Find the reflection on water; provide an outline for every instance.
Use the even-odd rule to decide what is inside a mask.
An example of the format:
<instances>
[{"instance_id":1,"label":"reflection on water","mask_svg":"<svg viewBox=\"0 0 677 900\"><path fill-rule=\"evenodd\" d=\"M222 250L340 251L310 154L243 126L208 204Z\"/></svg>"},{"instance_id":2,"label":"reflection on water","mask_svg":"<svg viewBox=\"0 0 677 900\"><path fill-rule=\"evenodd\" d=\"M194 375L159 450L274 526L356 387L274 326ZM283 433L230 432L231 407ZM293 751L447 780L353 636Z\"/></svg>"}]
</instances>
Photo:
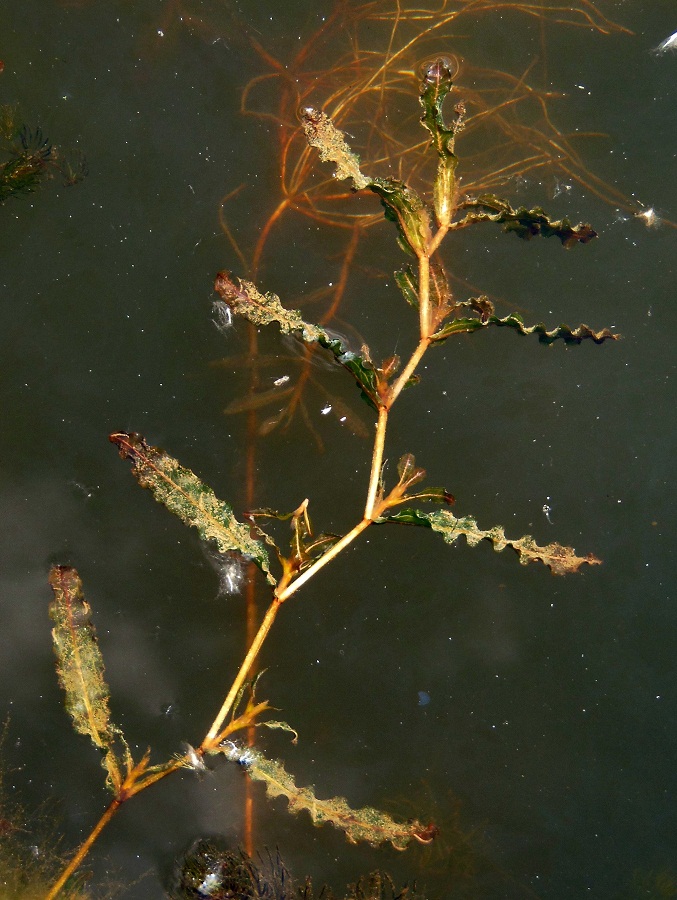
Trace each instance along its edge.
<instances>
[{"instance_id":1,"label":"reflection on water","mask_svg":"<svg viewBox=\"0 0 677 900\"><path fill-rule=\"evenodd\" d=\"M255 846L279 848L296 877L332 882L337 893L360 873L384 868L399 885L414 878L428 896L631 896L668 890L674 879L674 766L669 754L676 719L671 690L675 521L669 491L674 446L673 327L675 185L667 176L675 143L673 57L652 53L674 26L661 7L639 10L625 3L445 4L259 4L255 10L189 0L124 7L30 1L3 14L0 104L18 104L26 121L60 146L82 148L91 174L71 191L58 182L0 206L0 290L4 340L1 504L7 528L0 549L3 709L11 715L5 784L34 808L46 797L60 800L65 848L78 845L107 804L97 754L71 730L56 683L49 638L47 572L52 561L79 567L94 613L114 709L138 759L149 744L158 762L204 733L230 683L266 594L255 601L236 559L205 561L199 542L133 485L106 440L113 429L135 429L174 453L240 511L260 506L292 510L307 496L317 530L346 531L363 509L373 419L352 385L268 333L253 334L211 304L214 274L225 267L279 294L283 302L382 356L407 352L411 314L396 294L391 271L400 264L376 198L352 197L308 151L298 129L297 107L312 104L332 112L372 172L425 183L430 176L415 100L419 63L439 53L455 56L469 121L458 146L464 190L496 193L595 225L600 239L573 251L480 233L456 237L447 258L457 296L487 292L504 313L525 309L527 318L616 326L626 339L616 347L544 347L504 334L464 337L431 355L420 386L404 394L388 440L391 463L408 451L457 497L458 513L600 555L605 566L560 582L482 546L447 548L430 536L384 529L334 563L282 611L264 655L266 695L301 735L296 748L275 733L257 738L322 797L338 795L442 826L437 844L399 854L351 845L330 828L316 829L253 790ZM96 884L121 879L130 898L161 897L176 858L199 837L217 835L235 851L246 835L245 776L223 765L201 782L186 771L126 805L89 858Z\"/></svg>"}]
</instances>

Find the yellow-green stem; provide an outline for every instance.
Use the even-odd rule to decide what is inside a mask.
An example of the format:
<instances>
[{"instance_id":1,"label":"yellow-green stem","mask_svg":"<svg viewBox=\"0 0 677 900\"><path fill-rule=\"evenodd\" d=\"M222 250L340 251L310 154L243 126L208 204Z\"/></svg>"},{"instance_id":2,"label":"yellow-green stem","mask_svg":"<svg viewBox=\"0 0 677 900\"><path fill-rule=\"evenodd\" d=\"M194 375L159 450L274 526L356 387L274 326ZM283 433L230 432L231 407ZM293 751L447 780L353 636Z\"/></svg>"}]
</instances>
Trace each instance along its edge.
<instances>
[{"instance_id":1,"label":"yellow-green stem","mask_svg":"<svg viewBox=\"0 0 677 900\"><path fill-rule=\"evenodd\" d=\"M268 609L265 616L240 668L228 694L221 708L203 742L201 749L206 749L214 740L219 732L226 717L230 711L239 691L247 676L274 621L282 601L279 597L275 597Z\"/></svg>"},{"instance_id":2,"label":"yellow-green stem","mask_svg":"<svg viewBox=\"0 0 677 900\"><path fill-rule=\"evenodd\" d=\"M212 744L231 709L239 691L254 663L267 636L282 603L358 536L372 521L363 519L311 566L292 582L281 589L272 602L251 645L226 698L200 748L204 751Z\"/></svg>"},{"instance_id":3,"label":"yellow-green stem","mask_svg":"<svg viewBox=\"0 0 677 900\"><path fill-rule=\"evenodd\" d=\"M68 880L77 870L85 857L103 829L108 822L121 806L123 801L116 798L108 807L93 830L80 847L74 857L66 867L59 878L54 884L46 896L45 900L53 900L61 891L66 884Z\"/></svg>"},{"instance_id":4,"label":"yellow-green stem","mask_svg":"<svg viewBox=\"0 0 677 900\"><path fill-rule=\"evenodd\" d=\"M429 287L430 281L430 258L428 254L419 256L419 304L420 334L422 340L428 338L430 334L430 291Z\"/></svg>"},{"instance_id":5,"label":"yellow-green stem","mask_svg":"<svg viewBox=\"0 0 677 900\"><path fill-rule=\"evenodd\" d=\"M428 256L431 257L439 247L442 241L448 232L450 225L446 224L440 226L427 247Z\"/></svg>"},{"instance_id":6,"label":"yellow-green stem","mask_svg":"<svg viewBox=\"0 0 677 900\"><path fill-rule=\"evenodd\" d=\"M306 570L280 593L278 599L281 601L285 600L312 577L322 568L335 557L373 522L365 518L355 526L325 553L311 566Z\"/></svg>"},{"instance_id":7,"label":"yellow-green stem","mask_svg":"<svg viewBox=\"0 0 677 900\"><path fill-rule=\"evenodd\" d=\"M386 400L387 409L391 408L398 396L414 373L421 359L430 345L430 340L422 337L407 364L397 379L393 384L388 393Z\"/></svg>"},{"instance_id":8,"label":"yellow-green stem","mask_svg":"<svg viewBox=\"0 0 677 900\"><path fill-rule=\"evenodd\" d=\"M381 471L383 463L383 456L388 414L388 409L382 405L379 410L374 446L372 454L372 460L368 492L364 515L364 519L371 520L373 516L374 507L381 477Z\"/></svg>"}]
</instances>

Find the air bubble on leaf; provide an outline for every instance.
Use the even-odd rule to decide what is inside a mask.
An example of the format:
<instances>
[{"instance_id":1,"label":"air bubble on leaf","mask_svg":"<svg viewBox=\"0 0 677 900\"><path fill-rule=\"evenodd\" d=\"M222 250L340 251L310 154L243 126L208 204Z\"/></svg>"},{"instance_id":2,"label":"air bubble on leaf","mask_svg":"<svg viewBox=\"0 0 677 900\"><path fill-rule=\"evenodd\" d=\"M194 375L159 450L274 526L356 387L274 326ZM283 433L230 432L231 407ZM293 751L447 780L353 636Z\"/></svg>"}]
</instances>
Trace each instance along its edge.
<instances>
[{"instance_id":1,"label":"air bubble on leaf","mask_svg":"<svg viewBox=\"0 0 677 900\"><path fill-rule=\"evenodd\" d=\"M224 300L213 301L212 308L215 317L212 320L215 326L221 333L225 334L232 327L233 319L231 308Z\"/></svg>"},{"instance_id":2,"label":"air bubble on leaf","mask_svg":"<svg viewBox=\"0 0 677 900\"><path fill-rule=\"evenodd\" d=\"M218 598L234 596L241 593L247 579L247 570L248 560L241 554L231 552L221 553L213 547L208 547L206 551L207 556L219 579Z\"/></svg>"},{"instance_id":3,"label":"air bubble on leaf","mask_svg":"<svg viewBox=\"0 0 677 900\"><path fill-rule=\"evenodd\" d=\"M441 80L442 78L450 76L452 80L455 79L459 69L459 62L454 58L446 56L437 56L422 63L419 70L421 78L430 83Z\"/></svg>"}]
</instances>

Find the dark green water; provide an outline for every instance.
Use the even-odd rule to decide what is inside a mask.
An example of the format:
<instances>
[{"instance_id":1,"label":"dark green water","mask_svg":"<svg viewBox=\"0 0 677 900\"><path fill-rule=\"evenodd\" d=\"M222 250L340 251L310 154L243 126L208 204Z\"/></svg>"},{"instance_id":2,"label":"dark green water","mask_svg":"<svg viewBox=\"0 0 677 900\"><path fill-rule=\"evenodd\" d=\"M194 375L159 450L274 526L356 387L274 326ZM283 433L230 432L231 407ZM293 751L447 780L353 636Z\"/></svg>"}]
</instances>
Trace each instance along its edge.
<instances>
[{"instance_id":1,"label":"dark green water","mask_svg":"<svg viewBox=\"0 0 677 900\"><path fill-rule=\"evenodd\" d=\"M330 827L319 830L257 794L256 820L259 845L279 848L293 872L341 887L378 866L426 886L430 897L657 897L656 873L677 881L674 547L675 355L675 229L626 217L574 183L552 203L557 184L532 176L520 196L595 223L600 240L566 253L553 241L524 243L480 231L457 238L447 259L456 273L533 321L613 325L625 338L616 344L547 347L500 329L460 340L427 357L422 383L396 406L386 450L391 464L407 450L457 497L456 513L599 555L605 564L563 580L484 546L449 548L429 532L374 528L284 608L261 660L268 669L261 690L300 733L298 748L271 732L265 747L319 793L440 823L437 847L396 852L351 846ZM149 744L158 762L204 735L244 653L243 596L218 597L218 578L195 537L139 489L106 437L114 429L136 430L170 451L242 510L244 421L221 413L244 389L245 375L208 364L247 346L244 327L221 334L210 321L213 277L220 268L241 266L217 221L219 199L242 183L248 185L229 219L247 253L274 203L276 125L239 115L240 92L250 78L268 70L237 34L222 4L195 4L192 23L169 4L0 2L0 103L19 103L23 121L43 128L57 146L82 149L91 170L83 183L67 188L56 181L0 208L1 395L0 710L11 717L6 749L10 790L28 807L56 798L67 848L83 839L107 802L96 751L71 731L54 674L46 576L53 561L77 565L95 613L114 713L138 757ZM561 129L607 133L579 147L590 170L638 203L677 220L677 56L649 51L677 28L673 3L604 3L603 10L635 33L603 36L586 29L550 28L548 68ZM175 857L196 837L217 833L236 846L242 838L243 774L225 764L202 782L189 775L168 780L128 805L104 834L88 862L97 883L116 878L128 898L161 898ZM259 446L258 503L289 510L308 496L319 529L346 531L361 513L369 465L368 444L320 412L330 395L342 399L370 428L370 412L340 372L316 370L320 388L308 398L309 415L327 447L322 455L299 421ZM366 280L364 273L400 265L389 231L381 227L363 248L341 312L382 357L405 344L410 313L383 280ZM297 217L274 240L258 279L292 307L311 290L337 280L344 241ZM524 72L538 49L538 35L521 18L486 14L483 29L460 46L475 63ZM285 60L328 11L300 0L283 13L274 2L239 11L257 40ZM477 874L464 877L452 813L469 839ZM267 353L287 352L272 334L264 336ZM291 374L282 358L272 377Z\"/></svg>"}]
</instances>

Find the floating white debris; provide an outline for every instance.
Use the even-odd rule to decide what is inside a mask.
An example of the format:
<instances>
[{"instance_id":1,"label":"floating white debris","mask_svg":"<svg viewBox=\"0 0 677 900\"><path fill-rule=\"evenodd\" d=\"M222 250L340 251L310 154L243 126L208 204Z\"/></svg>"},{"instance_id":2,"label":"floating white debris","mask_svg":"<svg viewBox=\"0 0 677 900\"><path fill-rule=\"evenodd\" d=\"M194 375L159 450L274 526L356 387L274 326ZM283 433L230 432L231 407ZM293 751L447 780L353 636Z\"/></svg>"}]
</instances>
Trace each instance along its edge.
<instances>
[{"instance_id":1,"label":"floating white debris","mask_svg":"<svg viewBox=\"0 0 677 900\"><path fill-rule=\"evenodd\" d=\"M207 767L201 755L188 743L183 743L182 746L185 755L177 757L180 761L183 768L190 769L200 776L210 771Z\"/></svg>"},{"instance_id":2,"label":"floating white debris","mask_svg":"<svg viewBox=\"0 0 677 900\"><path fill-rule=\"evenodd\" d=\"M330 413L332 409L332 408L331 404L327 403L320 411L322 415L326 415Z\"/></svg>"},{"instance_id":3,"label":"floating white debris","mask_svg":"<svg viewBox=\"0 0 677 900\"><path fill-rule=\"evenodd\" d=\"M668 52L673 52L677 51L677 31L663 41L655 48L651 52L655 55L661 55Z\"/></svg>"},{"instance_id":4,"label":"floating white debris","mask_svg":"<svg viewBox=\"0 0 677 900\"><path fill-rule=\"evenodd\" d=\"M273 381L274 386L278 387L284 384L290 380L290 376L286 375L285 375Z\"/></svg>"},{"instance_id":5,"label":"floating white debris","mask_svg":"<svg viewBox=\"0 0 677 900\"><path fill-rule=\"evenodd\" d=\"M661 224L661 220L653 207L649 207L649 208L639 211L634 214L636 218L642 219L647 227L657 227Z\"/></svg>"}]
</instances>

